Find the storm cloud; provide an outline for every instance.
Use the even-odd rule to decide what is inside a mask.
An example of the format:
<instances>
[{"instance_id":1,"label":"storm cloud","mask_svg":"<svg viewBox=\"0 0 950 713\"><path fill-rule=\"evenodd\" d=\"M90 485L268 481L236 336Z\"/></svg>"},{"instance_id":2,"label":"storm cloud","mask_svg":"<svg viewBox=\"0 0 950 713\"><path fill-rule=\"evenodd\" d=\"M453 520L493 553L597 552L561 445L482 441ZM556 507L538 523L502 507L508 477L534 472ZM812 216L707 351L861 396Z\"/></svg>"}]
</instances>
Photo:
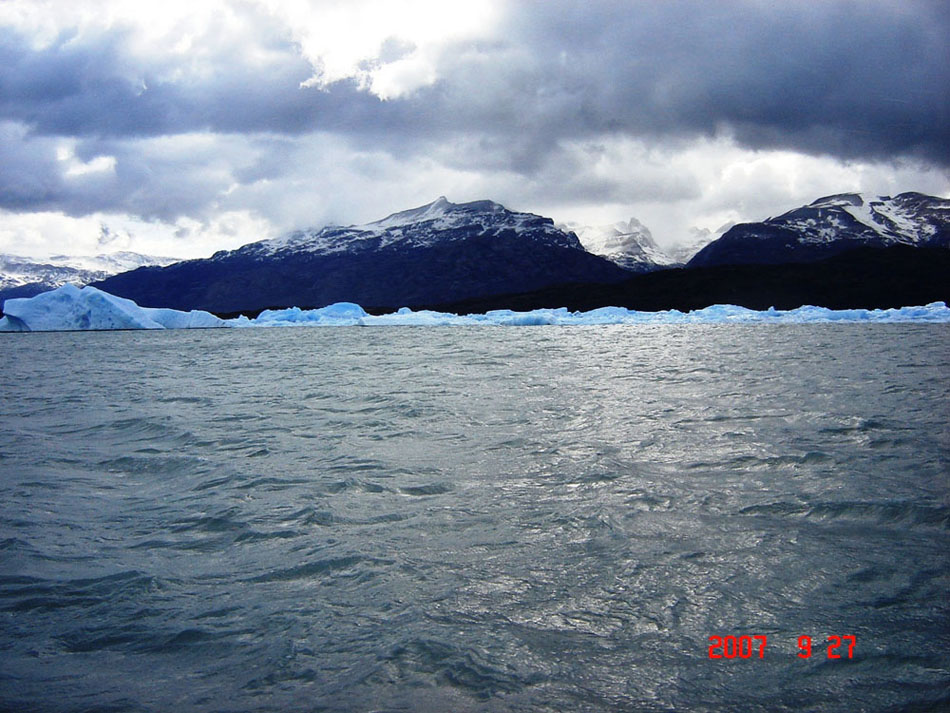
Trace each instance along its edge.
<instances>
[{"instance_id":1,"label":"storm cloud","mask_svg":"<svg viewBox=\"0 0 950 713\"><path fill-rule=\"evenodd\" d=\"M185 17L146 43L135 18L94 22L65 19L48 27L0 12L0 207L9 212L58 211L74 216L106 210L168 222L184 216L203 221L224 210L254 210L280 228L300 220L327 218L331 202L364 213L345 192L402 181L407 170L430 172L412 182L416 190L440 192L439 181L500 200L588 202L686 201L710 191L701 172L664 173L659 169L701 145L798 154L840 161L913 166L944 176L950 160L950 6L938 0L908 3L885 0L776 3L749 0L640 2L488 2L483 26L415 37L380 30L363 53L334 57L333 34L361 35L358 10L342 18L335 3L302 3L307 15L285 12L277 2L219 3L217 14L189 24ZM286 197L288 190L323 208L309 212ZM413 202L402 186L387 195Z\"/></svg>"}]
</instances>

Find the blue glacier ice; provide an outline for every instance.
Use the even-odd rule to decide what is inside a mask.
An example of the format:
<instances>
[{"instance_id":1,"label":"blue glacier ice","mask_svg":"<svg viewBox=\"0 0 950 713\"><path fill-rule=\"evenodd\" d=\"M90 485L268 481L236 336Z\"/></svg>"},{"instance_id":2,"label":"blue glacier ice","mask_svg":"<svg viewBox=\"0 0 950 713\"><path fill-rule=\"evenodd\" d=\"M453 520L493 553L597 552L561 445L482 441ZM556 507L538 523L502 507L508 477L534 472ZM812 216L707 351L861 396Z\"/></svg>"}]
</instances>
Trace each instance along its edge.
<instances>
[{"instance_id":1,"label":"blue glacier ice","mask_svg":"<svg viewBox=\"0 0 950 713\"><path fill-rule=\"evenodd\" d=\"M370 316L359 305L347 302L340 302L319 309L305 310L297 307L275 310L265 310L256 318L252 320L243 317L229 321L232 326L246 327L259 326L349 326L362 324L364 319Z\"/></svg>"},{"instance_id":2,"label":"blue glacier ice","mask_svg":"<svg viewBox=\"0 0 950 713\"><path fill-rule=\"evenodd\" d=\"M56 289L28 298L7 299L3 306L5 315L0 321L0 331L56 331L79 330L153 329L207 328L228 326L227 322L207 312L197 311L186 312L163 308L143 308L131 300L118 297L89 286L79 288L69 283Z\"/></svg>"},{"instance_id":3,"label":"blue glacier ice","mask_svg":"<svg viewBox=\"0 0 950 713\"><path fill-rule=\"evenodd\" d=\"M254 320L245 319L234 326L336 326L359 325L373 326L390 325L419 326L472 325L524 326L545 325L689 324L758 323L879 322L925 322L950 323L950 309L941 301L924 306L869 310L865 309L833 310L821 307L805 306L791 310L754 310L732 305L716 305L686 313L675 310L656 312L643 312L617 307L606 307L584 312L572 312L565 308L526 311L496 310L483 314L461 315L428 311L414 311L404 308L395 313L377 316L370 315L353 303L343 303L313 310L294 309L264 312Z\"/></svg>"},{"instance_id":4,"label":"blue glacier ice","mask_svg":"<svg viewBox=\"0 0 950 713\"><path fill-rule=\"evenodd\" d=\"M790 310L753 310L733 305L716 305L685 313L680 311L644 312L617 307L605 307L584 312L573 312L565 308L526 311L496 310L481 314L462 315L404 308L387 315L370 315L357 304L343 302L312 310L296 308L263 311L257 318L221 319L207 312L140 307L134 301L114 296L95 288L67 285L34 297L7 300L4 305L5 318L0 319L0 331L41 331L236 327L369 326L450 326L621 325L666 324L793 323L862 322L892 323L903 322L950 323L950 309L942 301L926 305L888 309L858 309L836 310L813 306L805 306Z\"/></svg>"}]
</instances>

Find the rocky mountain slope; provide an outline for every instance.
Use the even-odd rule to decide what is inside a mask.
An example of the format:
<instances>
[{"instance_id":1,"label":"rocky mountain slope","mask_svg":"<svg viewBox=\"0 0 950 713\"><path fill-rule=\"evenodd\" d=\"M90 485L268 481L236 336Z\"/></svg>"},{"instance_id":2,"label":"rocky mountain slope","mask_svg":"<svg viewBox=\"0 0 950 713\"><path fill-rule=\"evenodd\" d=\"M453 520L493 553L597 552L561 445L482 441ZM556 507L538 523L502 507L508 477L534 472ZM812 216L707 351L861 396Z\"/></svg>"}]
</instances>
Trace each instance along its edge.
<instances>
[{"instance_id":1,"label":"rocky mountain slope","mask_svg":"<svg viewBox=\"0 0 950 713\"><path fill-rule=\"evenodd\" d=\"M830 257L860 247L882 248L897 245L909 245L921 247L950 247L950 200L917 193L903 193L897 196L872 197L855 194L840 194L821 198L807 205L761 222L735 225L720 238L699 251L688 263L689 267L734 264L777 264L793 262L809 262Z\"/></svg>"},{"instance_id":2,"label":"rocky mountain slope","mask_svg":"<svg viewBox=\"0 0 950 713\"><path fill-rule=\"evenodd\" d=\"M574 282L616 282L630 274L608 260L585 251L574 234L557 228L550 218L511 211L489 200L454 205L442 196L434 202L363 225L297 231L281 237L248 244L236 250L218 252L210 258L177 263L163 268L146 267L104 280L95 286L113 294L132 299L141 305L206 310L219 313L250 312L267 307L289 306L316 307L344 300L372 307L395 307L484 296Z\"/></svg>"}]
</instances>

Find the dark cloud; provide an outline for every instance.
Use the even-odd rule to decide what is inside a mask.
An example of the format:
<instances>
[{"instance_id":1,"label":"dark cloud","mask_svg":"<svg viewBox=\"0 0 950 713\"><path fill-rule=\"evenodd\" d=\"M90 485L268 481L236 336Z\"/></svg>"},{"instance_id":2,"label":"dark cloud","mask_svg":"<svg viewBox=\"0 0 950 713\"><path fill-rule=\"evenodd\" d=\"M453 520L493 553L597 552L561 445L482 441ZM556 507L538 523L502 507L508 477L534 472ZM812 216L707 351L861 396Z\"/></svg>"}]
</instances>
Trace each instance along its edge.
<instances>
[{"instance_id":1,"label":"dark cloud","mask_svg":"<svg viewBox=\"0 0 950 713\"><path fill-rule=\"evenodd\" d=\"M54 208L63 194L63 183L56 156L56 149L53 140L28 141L23 127L8 122L0 124L0 208L15 211L38 210L46 208Z\"/></svg>"},{"instance_id":2,"label":"dark cloud","mask_svg":"<svg viewBox=\"0 0 950 713\"><path fill-rule=\"evenodd\" d=\"M244 140L205 140L182 137L145 141L87 140L69 143L55 137L31 135L20 125L7 122L0 125L0 208L16 212L57 211L76 217L99 211L126 213L148 219L173 220L183 215L202 215L233 182L234 166L248 165L255 160L256 150Z\"/></svg>"},{"instance_id":3,"label":"dark cloud","mask_svg":"<svg viewBox=\"0 0 950 713\"><path fill-rule=\"evenodd\" d=\"M908 153L950 166L950 26L946 2L815 2L773 3L740 1L688 2L656 2L559 3L560 12L544 12L538 4L522 4L511 24L520 31L511 38L530 48L531 63L511 71L511 100L520 95L520 109L533 115L535 128L559 135L618 132L654 137L728 132L745 146L791 149L850 158L885 158Z\"/></svg>"},{"instance_id":4,"label":"dark cloud","mask_svg":"<svg viewBox=\"0 0 950 713\"><path fill-rule=\"evenodd\" d=\"M367 122L387 123L387 107L380 111L381 100L358 90L351 82L340 82L329 91L301 89L300 85L313 71L288 42L276 59L262 65L248 60L240 47L224 47L201 66L201 71L179 76L166 56L148 59L133 56L126 31L118 30L79 39L65 34L49 46L33 50L28 38L0 29L0 118L25 122L36 134L105 137L146 137L198 131L231 132L273 132L295 134L316 130L341 130Z\"/></svg>"},{"instance_id":5,"label":"dark cloud","mask_svg":"<svg viewBox=\"0 0 950 713\"><path fill-rule=\"evenodd\" d=\"M97 210L123 210L147 217L172 217L212 206L229 184L275 179L291 171L297 143L318 132L336 135L358 147L381 149L396 157L432 155L444 166L536 176L569 174L572 164L552 170L565 143L629 136L663 144L703 136L730 136L743 147L785 149L840 158L883 160L911 157L942 167L950 166L950 7L940 0L806 1L790 3L743 0L639 2L518 2L509 4L495 36L446 48L438 58L438 82L405 96L383 101L348 79L325 88L301 87L314 70L275 18L260 18L252 48L245 38L199 38L210 45L192 65L182 54L137 52L131 33L119 27L62 36L38 49L29 38L0 27L0 159L0 206L13 210L56 209L75 214ZM116 157L115 171L70 182L55 155L55 138L77 138L76 156L84 162L101 155ZM205 131L225 138L206 149L178 151L155 143L163 138ZM393 39L384 43L372 66L410 56L413 45ZM602 177L581 189L592 195L616 197L618 187Z\"/></svg>"},{"instance_id":6,"label":"dark cloud","mask_svg":"<svg viewBox=\"0 0 950 713\"><path fill-rule=\"evenodd\" d=\"M24 122L36 132L61 135L148 136L194 131L297 133L322 130L375 138L464 131L517 136L530 134L538 148L557 138L611 132L658 136L731 130L739 141L754 147L779 146L849 156L916 153L950 163L950 24L945 2L826 2L769 3L738 0L670 2L512 3L502 36L496 42L448 48L440 63L441 82L406 98L383 102L346 80L323 90L299 87L313 70L277 28L263 25L259 41L271 51L268 63L254 62L243 44L223 42L196 73L175 73L180 56L143 57L132 51L129 34L120 28L99 34L65 35L43 49L33 49L26 38L6 32L0 36L0 117ZM382 58L405 56L413 47L388 40L381 49Z\"/></svg>"}]
</instances>

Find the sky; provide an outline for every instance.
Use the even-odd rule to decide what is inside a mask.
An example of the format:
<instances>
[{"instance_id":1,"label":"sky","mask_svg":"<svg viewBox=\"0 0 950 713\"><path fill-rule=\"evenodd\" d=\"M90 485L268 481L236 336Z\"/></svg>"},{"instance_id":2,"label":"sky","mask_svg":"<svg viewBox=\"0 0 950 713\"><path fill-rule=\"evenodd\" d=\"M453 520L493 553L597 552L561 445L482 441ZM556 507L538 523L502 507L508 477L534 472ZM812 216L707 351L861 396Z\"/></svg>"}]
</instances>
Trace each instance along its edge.
<instances>
[{"instance_id":1,"label":"sky","mask_svg":"<svg viewBox=\"0 0 950 713\"><path fill-rule=\"evenodd\" d=\"M299 228L362 223L445 196L457 203L486 198L563 222L598 225L637 217L663 246L736 222L766 219L825 195L857 191L886 196L912 190L950 198L950 3L945 0L580 0L467 0L463 3L414 0L0 0L0 252L41 257L131 250L170 257L200 257Z\"/></svg>"}]
</instances>

